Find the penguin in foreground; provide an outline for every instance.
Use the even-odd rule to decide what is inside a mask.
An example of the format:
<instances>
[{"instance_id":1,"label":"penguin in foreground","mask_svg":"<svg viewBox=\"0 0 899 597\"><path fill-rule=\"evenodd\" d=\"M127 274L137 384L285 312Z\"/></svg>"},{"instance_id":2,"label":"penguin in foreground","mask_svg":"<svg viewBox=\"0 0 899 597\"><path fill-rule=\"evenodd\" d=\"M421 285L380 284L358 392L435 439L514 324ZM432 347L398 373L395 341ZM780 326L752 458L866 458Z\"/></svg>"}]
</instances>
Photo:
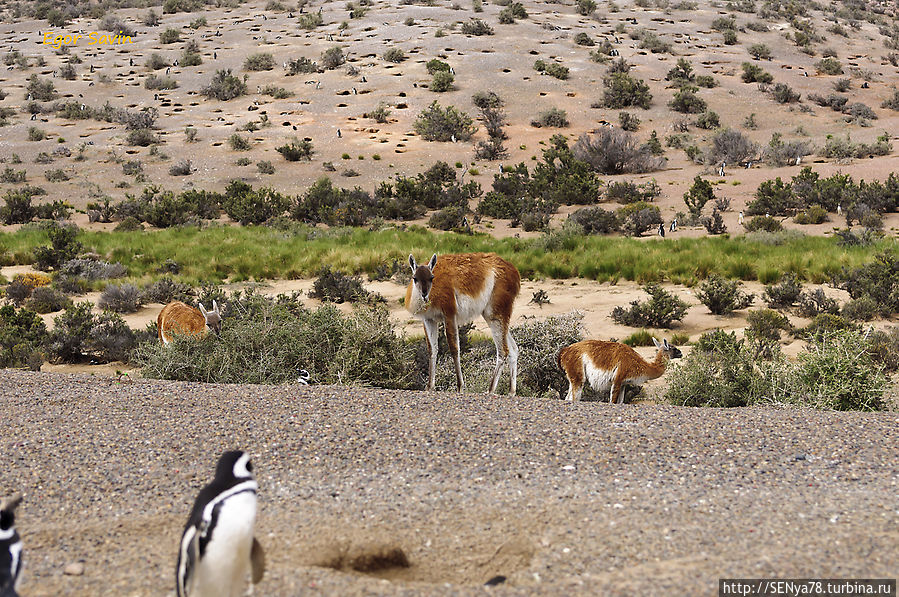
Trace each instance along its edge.
<instances>
[{"instance_id":1,"label":"penguin in foreground","mask_svg":"<svg viewBox=\"0 0 899 597\"><path fill-rule=\"evenodd\" d=\"M252 568L252 581L255 585L262 579L265 566L263 549L254 536L258 486L253 474L253 468L248 454L242 451L228 451L219 458L214 479L199 492L182 536L176 571L176 589L178 597L238 597L243 595L247 574Z\"/></svg>"},{"instance_id":2,"label":"penguin in foreground","mask_svg":"<svg viewBox=\"0 0 899 597\"><path fill-rule=\"evenodd\" d=\"M4 500L0 506L0 597L18 597L17 590L22 568L22 543L14 525L15 521L15 510L21 501L21 496L14 496L8 500Z\"/></svg>"}]
</instances>

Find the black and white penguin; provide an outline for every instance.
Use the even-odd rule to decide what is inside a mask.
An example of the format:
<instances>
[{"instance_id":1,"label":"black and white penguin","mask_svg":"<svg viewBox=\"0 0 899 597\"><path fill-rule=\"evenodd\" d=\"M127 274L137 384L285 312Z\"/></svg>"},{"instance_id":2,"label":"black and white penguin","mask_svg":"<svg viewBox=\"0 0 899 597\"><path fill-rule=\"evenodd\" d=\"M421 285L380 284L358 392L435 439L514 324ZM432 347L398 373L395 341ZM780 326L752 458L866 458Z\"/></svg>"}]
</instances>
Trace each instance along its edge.
<instances>
[{"instance_id":1,"label":"black and white penguin","mask_svg":"<svg viewBox=\"0 0 899 597\"><path fill-rule=\"evenodd\" d=\"M243 595L247 574L252 568L252 583L259 583L264 573L264 551L254 536L258 486L253 475L253 468L248 454L242 451L228 451L219 458L214 479L199 492L182 536L176 571L176 589L178 597L238 597Z\"/></svg>"},{"instance_id":2,"label":"black and white penguin","mask_svg":"<svg viewBox=\"0 0 899 597\"><path fill-rule=\"evenodd\" d=\"M664 223L660 223L658 227L658 228L657 232L660 237L664 239L665 235Z\"/></svg>"},{"instance_id":3,"label":"black and white penguin","mask_svg":"<svg viewBox=\"0 0 899 597\"><path fill-rule=\"evenodd\" d=\"M21 496L15 496L0 505L0 597L17 597L17 589L22 569L22 543L15 527L15 510L21 501Z\"/></svg>"}]
</instances>

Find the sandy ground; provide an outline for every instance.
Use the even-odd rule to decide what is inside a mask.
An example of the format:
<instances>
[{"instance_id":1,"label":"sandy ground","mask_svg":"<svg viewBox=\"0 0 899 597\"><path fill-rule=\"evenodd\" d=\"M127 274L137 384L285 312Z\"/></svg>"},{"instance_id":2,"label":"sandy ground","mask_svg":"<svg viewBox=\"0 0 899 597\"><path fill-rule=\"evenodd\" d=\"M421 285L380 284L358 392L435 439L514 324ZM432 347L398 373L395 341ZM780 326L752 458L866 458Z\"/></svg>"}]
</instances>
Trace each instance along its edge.
<instances>
[{"instance_id":1,"label":"sandy ground","mask_svg":"<svg viewBox=\"0 0 899 597\"><path fill-rule=\"evenodd\" d=\"M195 494L210 478L219 452L241 446L253 455L260 487L257 535L268 552L268 573L256 590L258 595L714 595L719 577L846 578L894 577L899 567L899 521L894 494L899 475L894 458L899 426L896 413L845 413L769 408L721 410L649 405L615 405L453 394L379 391L336 387L280 387L209 385L141 380L122 383L83 376L0 371L0 413L5 464L1 491L26 494L18 518L26 565L23 596L94 595L172 595L177 540ZM362 557L395 553L400 549L411 565L361 573L351 569ZM509 577L505 585L490 590L479 585L498 573ZM82 575L63 575L66 566L82 562Z\"/></svg>"},{"instance_id":2,"label":"sandy ground","mask_svg":"<svg viewBox=\"0 0 899 597\"><path fill-rule=\"evenodd\" d=\"M725 47L711 20L727 14L709 2L699 2L696 10L654 10L619 1L614 11L602 5L593 17L581 17L568 5L524 1L531 16L512 25L497 24L500 6L485 2L482 14L446 3L430 5L375 3L362 19L349 19L343 3L311 3L310 13L321 7L324 25L313 31L300 30L288 11L265 10L265 2L250 2L236 9L204 9L208 25L195 30L186 26L200 14L163 15L159 27L143 26L144 9L121 10L115 13L138 32L133 44L113 46L74 45L69 51L83 59L72 82L51 75L69 59L42 42L41 32L97 31L99 20L77 19L63 29L48 28L44 20L0 24L0 44L28 56L31 66L0 72L0 87L8 94L0 105L18 110L26 103L26 79L36 73L53 81L62 98L97 106L107 102L131 109L158 108L162 158L146 148L125 146L123 126L89 120L73 121L46 114L33 122L20 111L0 135L0 158L20 157L30 183L46 187L49 199L66 199L78 208L105 196L117 201L153 182L174 190L193 188L221 190L234 177L290 193L303 192L318 176L331 175L342 185L373 189L377 182L396 175L417 173L439 160L474 168L465 175L488 191L500 164L475 160L471 143L425 143L411 129L417 114L434 100L477 115L470 98L475 91L493 90L506 100L508 163L531 162L558 131L574 139L605 121L618 123L618 111L589 107L600 97L606 66L589 61L589 48L573 43L576 33L586 33L599 42L607 38L633 67L631 73L649 83L654 99L650 110L633 110L643 122L636 136L643 141L654 129L663 141L681 120L695 120L666 107L674 92L663 78L680 56L690 60L697 74L714 75L720 86L699 91L725 127L738 128L764 148L774 132L822 146L827 135L851 136L856 141L870 141L884 131L896 132L899 115L879 105L893 93L897 72L883 57L882 37L875 26L864 21L845 38L825 32L831 22L815 10L809 18L825 41L815 47L816 55L803 54L788 38L790 24L774 19L765 33L744 29L756 15L736 12L739 44ZM729 230L738 230L737 214L762 180L795 175L803 166L728 168L726 178L688 161L682 150L666 149L667 168L647 175L606 177L608 181L657 179L665 194L658 201L666 221L684 209L682 196L698 173L715 181L719 195L731 199L734 210L724 217ZM802 94L807 111L775 102L739 77L750 44L760 42L770 46L774 58L758 64ZM157 92L143 88L143 80L152 73L143 63L155 52L174 62L191 39L199 44L204 63L195 67L173 66L169 75L179 81L178 89ZM848 102L864 102L879 116L866 128L845 122L842 115L807 101L808 94L828 95L839 77L851 78ZM861 179L881 179L897 169L897 155L837 164L810 155L804 160L824 176L841 170ZM249 95L226 102L208 100L198 93L218 68L248 76ZM347 66L321 73L286 77L281 62L303 56L318 61L323 51L339 44L349 56ZM435 57L449 62L456 72L455 90L440 94L429 90L425 63ZM311 162L286 163L274 149L293 136L312 139L317 150ZM272 125L243 135L254 143L250 152L231 151L226 138L264 114ZM672 44L674 54L654 54L641 49L629 34L650 29ZM534 128L530 123L538 112L554 106L566 110L571 124L567 129ZM277 66L269 72L242 71L244 59L256 51L273 53ZM536 58L564 63L571 70L565 82L540 74L532 67ZM844 75L820 75L814 67L825 48L834 51L844 67ZM495 36L462 36L457 24L479 17L494 27ZM382 102L392 107L391 121L382 125L361 116ZM33 162L39 152L51 153L64 145L73 155L43 166ZM189 158L197 170L187 178L168 175L170 165ZM408 58L400 64L387 63L380 55L389 47L403 48ZM278 101L257 91L270 84L285 88L294 95ZM142 163L144 182L122 173L124 160ZM715 132L690 127L691 142L705 147ZM181 42L161 45L159 33L169 27L181 29ZM68 182L49 183L43 172L60 167L72 177ZM271 177L257 173L256 162L269 159L278 169ZM28 127L37 126L49 135L44 141L28 141ZM184 143L184 129L189 125L199 130L197 144ZM759 127L751 131L741 126L754 113ZM516 233L501 222L490 231L497 234ZM843 222L836 221L809 230L820 234ZM81 143L86 143L83 162L74 158ZM327 161L336 165L333 174L322 167ZM236 166L239 158L248 158L247 166ZM33 66L40 56L47 65ZM483 128L473 140L485 138ZM86 225L86 214L75 219Z\"/></svg>"}]
</instances>

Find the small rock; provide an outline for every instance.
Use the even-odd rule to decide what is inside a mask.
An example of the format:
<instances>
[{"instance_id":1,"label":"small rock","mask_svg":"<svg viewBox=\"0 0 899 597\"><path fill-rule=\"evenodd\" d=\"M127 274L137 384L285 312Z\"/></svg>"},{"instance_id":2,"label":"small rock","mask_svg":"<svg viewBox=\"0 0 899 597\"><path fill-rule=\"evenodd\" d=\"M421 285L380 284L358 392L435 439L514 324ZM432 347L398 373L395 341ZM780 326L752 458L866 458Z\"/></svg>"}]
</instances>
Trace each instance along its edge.
<instances>
[{"instance_id":1,"label":"small rock","mask_svg":"<svg viewBox=\"0 0 899 597\"><path fill-rule=\"evenodd\" d=\"M806 460L806 455L804 454L799 454L795 456L795 460L800 461L802 461Z\"/></svg>"},{"instance_id":2,"label":"small rock","mask_svg":"<svg viewBox=\"0 0 899 597\"><path fill-rule=\"evenodd\" d=\"M64 575L77 576L83 575L84 571L84 564L80 562L75 562L66 566L63 572Z\"/></svg>"}]
</instances>

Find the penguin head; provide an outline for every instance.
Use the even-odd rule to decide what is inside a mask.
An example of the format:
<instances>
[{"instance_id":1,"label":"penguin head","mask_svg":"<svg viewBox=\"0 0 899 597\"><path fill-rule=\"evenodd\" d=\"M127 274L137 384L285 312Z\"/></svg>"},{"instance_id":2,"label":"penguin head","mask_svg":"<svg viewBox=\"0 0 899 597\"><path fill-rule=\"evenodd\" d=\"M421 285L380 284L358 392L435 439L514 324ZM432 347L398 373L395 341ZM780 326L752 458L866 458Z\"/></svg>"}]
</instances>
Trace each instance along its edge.
<instances>
[{"instance_id":1,"label":"penguin head","mask_svg":"<svg viewBox=\"0 0 899 597\"><path fill-rule=\"evenodd\" d=\"M241 450L225 452L219 459L216 470L216 479L254 479L253 466L250 460L250 455Z\"/></svg>"},{"instance_id":2,"label":"penguin head","mask_svg":"<svg viewBox=\"0 0 899 597\"><path fill-rule=\"evenodd\" d=\"M20 495L16 495L6 500L0 501L0 530L6 531L12 528L15 522L15 510L21 501L22 499Z\"/></svg>"}]
</instances>

